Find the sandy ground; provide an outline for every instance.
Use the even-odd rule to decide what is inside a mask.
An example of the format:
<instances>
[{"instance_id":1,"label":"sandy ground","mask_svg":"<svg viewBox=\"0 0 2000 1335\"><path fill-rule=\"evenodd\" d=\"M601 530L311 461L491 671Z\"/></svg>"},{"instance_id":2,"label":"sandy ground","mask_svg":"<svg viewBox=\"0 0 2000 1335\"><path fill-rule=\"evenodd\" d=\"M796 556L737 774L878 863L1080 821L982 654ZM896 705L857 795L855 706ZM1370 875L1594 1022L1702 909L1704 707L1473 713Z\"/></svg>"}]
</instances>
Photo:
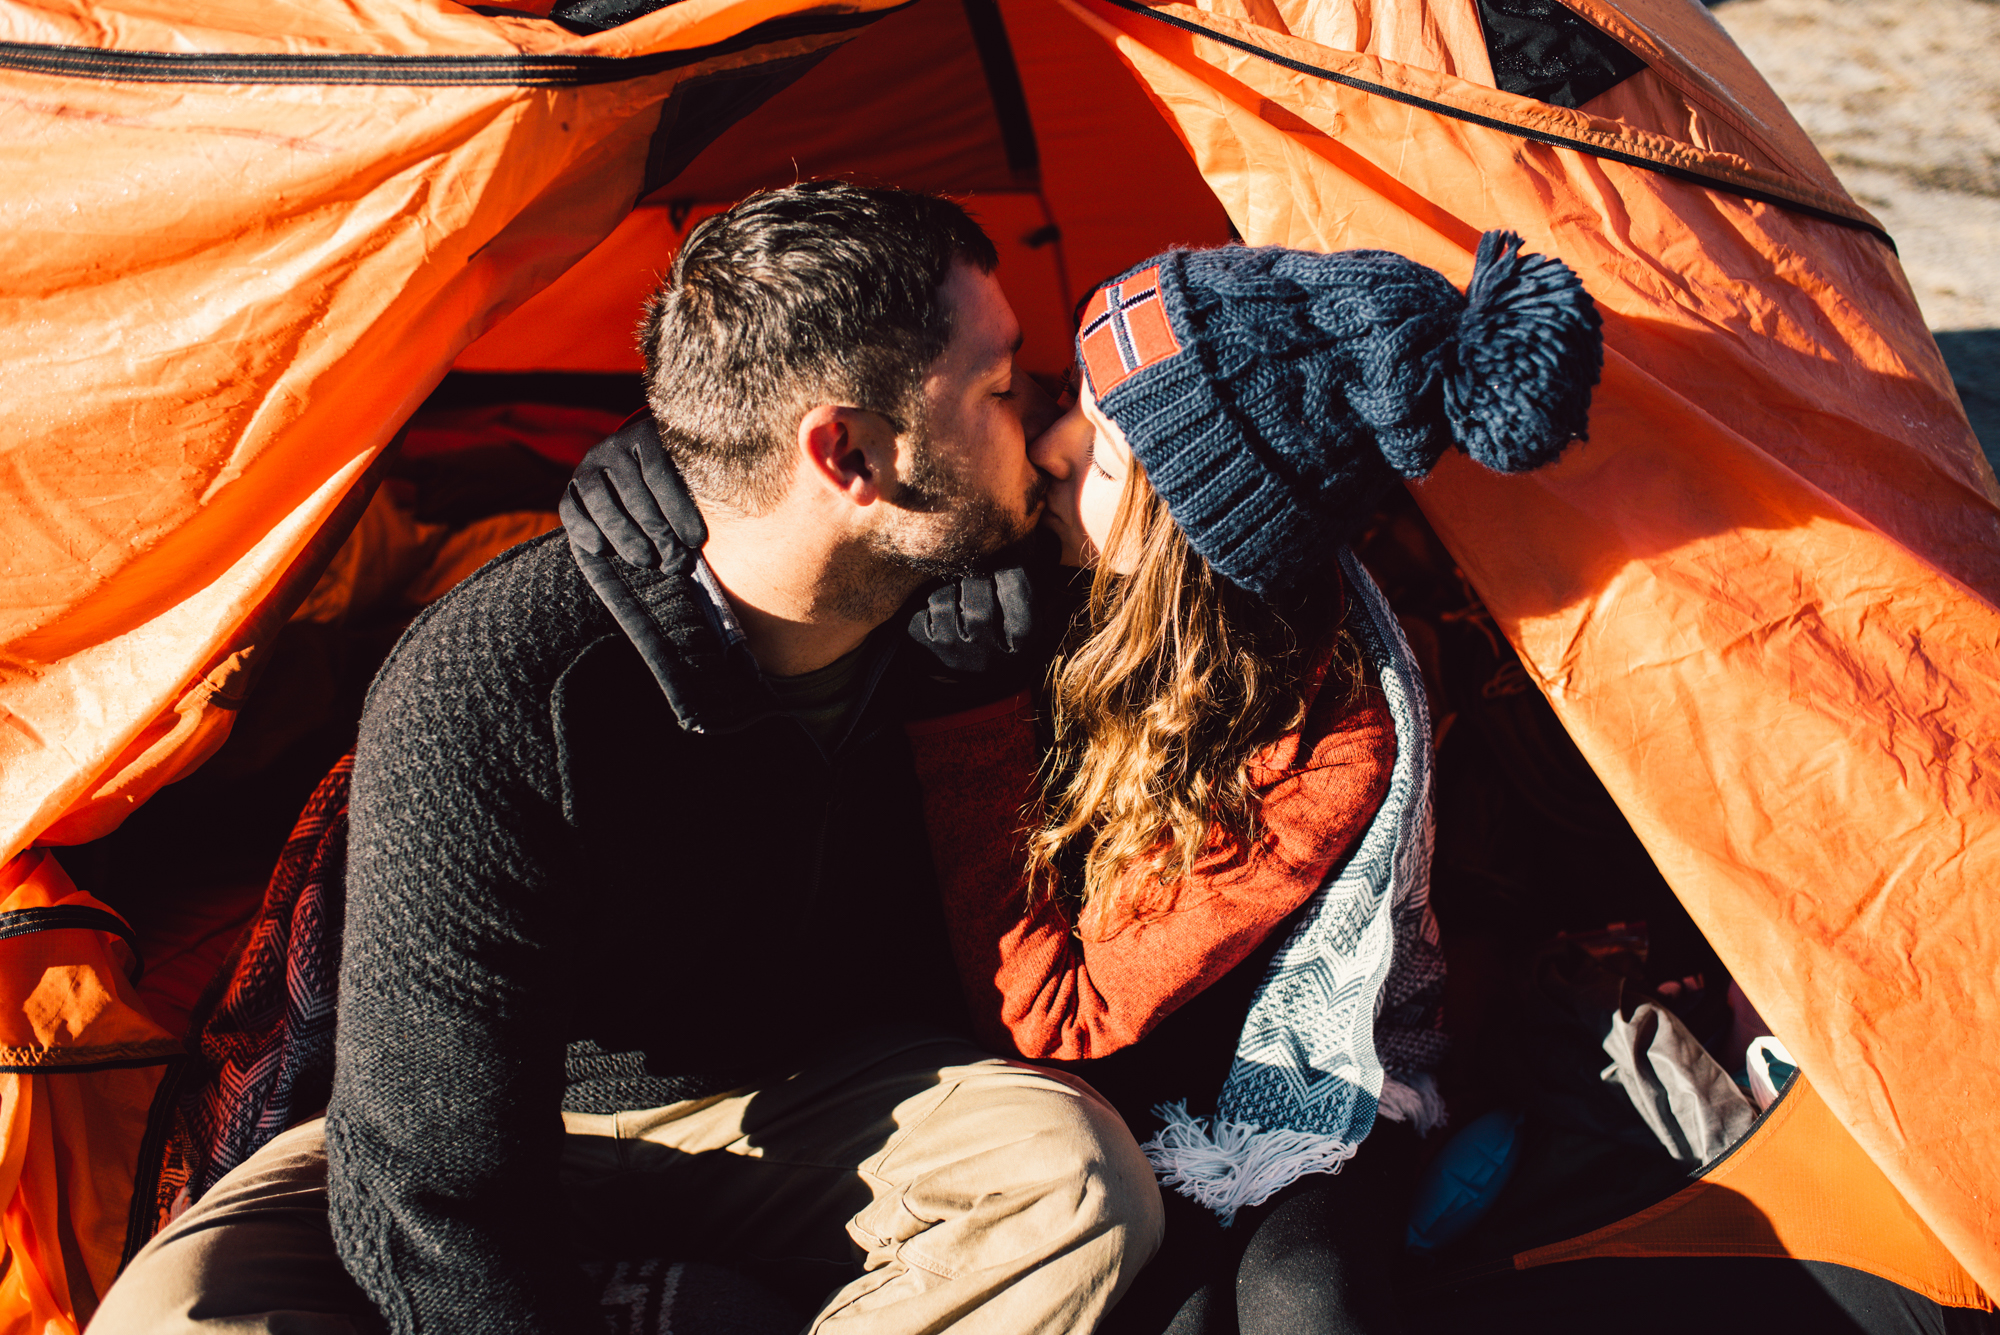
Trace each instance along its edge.
<instances>
[{"instance_id":1,"label":"sandy ground","mask_svg":"<svg viewBox=\"0 0 2000 1335\"><path fill-rule=\"evenodd\" d=\"M2000 464L2000 0L1725 0L1712 11L1779 92L1853 195L1874 213L1896 239L1906 274L1946 357L1989 458Z\"/></svg>"}]
</instances>

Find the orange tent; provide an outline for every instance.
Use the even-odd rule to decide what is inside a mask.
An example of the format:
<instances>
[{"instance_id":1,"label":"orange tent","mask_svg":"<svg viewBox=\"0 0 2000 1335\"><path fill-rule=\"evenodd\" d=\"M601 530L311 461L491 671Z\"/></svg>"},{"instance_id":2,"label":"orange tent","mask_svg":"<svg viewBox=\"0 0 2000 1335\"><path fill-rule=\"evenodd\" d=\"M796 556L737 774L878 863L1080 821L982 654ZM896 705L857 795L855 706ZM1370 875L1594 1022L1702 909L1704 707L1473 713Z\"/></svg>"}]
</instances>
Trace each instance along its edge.
<instances>
[{"instance_id":1,"label":"orange tent","mask_svg":"<svg viewBox=\"0 0 2000 1335\"><path fill-rule=\"evenodd\" d=\"M0 861L29 845L89 840L218 746L265 643L353 521L333 522L371 461L468 343L627 222L577 276L606 282L562 317L581 341L557 348L499 331L470 351L469 368L634 369L631 308L694 216L757 187L832 168L970 196L1003 242L1043 362L1060 365L1072 267L1088 281L1149 246L1227 238L1225 216L1108 51L1063 32L1009 60L1007 32L990 1L787 16L784 3L683 3L584 38L551 21L437 5L389 5L361 31L345 7L300 5L280 24L266 5L206 5L197 24L169 8L5 4L0 69L20 132L6 146L4 346L12 372L4 415L12 503L0 517L0 700L14 724L0 740ZM1124 174L1091 172L1073 147L1113 135L1129 140ZM741 113L832 56L762 110L772 132L719 134ZM1044 31L1066 21L1045 1L1028 9ZM981 62L1008 61L999 94ZM49 171L54 162L90 162L88 175ZM855 144L859 125L899 128ZM514 328L547 331L531 307ZM1031 121L1028 92L1054 104ZM838 48L880 18L867 43Z\"/></svg>"},{"instance_id":2,"label":"orange tent","mask_svg":"<svg viewBox=\"0 0 2000 1335\"><path fill-rule=\"evenodd\" d=\"M1705 11L1659 0L1569 0L1571 8L1645 58L1648 68L1576 112L1495 91L1470 4L1427 4L1418 23L1341 7L1263 5L1231 9L1084 0L1080 10L1131 62L1177 125L1247 241L1325 248L1382 245L1464 280L1479 232L1503 224L1577 267L1606 317L1607 364L1586 447L1539 474L1502 479L1453 458L1412 490L1705 936L1845 1127L1985 1291L2000 1289L2000 1061L1990 1038L2000 1011L1994 960L2000 878L2000 659L2000 495L1888 244Z\"/></svg>"},{"instance_id":3,"label":"orange tent","mask_svg":"<svg viewBox=\"0 0 2000 1335\"><path fill-rule=\"evenodd\" d=\"M628 369L631 306L693 217L758 185L833 170L968 195L997 236L1036 365L1062 359L1069 301L1097 277L1169 242L1389 247L1465 280L1479 232L1506 225L1578 267L1606 315L1608 359L1587 445L1540 474L1500 479L1448 459L1416 497L1722 959L1808 1072L1827 1109L1979 1288L2000 1287L2000 1063L1993 956L2000 849L1993 719L2000 718L2000 498L1886 241L1714 22L1679 0L1564 0L1646 65L1580 112L1497 90L1474 0L1213 0L1205 6L1125 0L689 1L650 10L598 0L465 8L446 0L157 6L146 0L1 0L0 345L12 375L0 422L8 501L0 521L0 859L15 885L60 874L34 848L91 840L219 746L269 644L367 503L373 460L445 371ZM56 1134L17 1094L0 1111L0 1167ZM46 1029L9 1070L44 1083L76 1036ZM0 977L0 1011L43 1005L47 970ZM60 1274L61 1249L7 1225L10 1248ZM115 1190L79 1229L112 1230Z\"/></svg>"},{"instance_id":4,"label":"orange tent","mask_svg":"<svg viewBox=\"0 0 2000 1335\"><path fill-rule=\"evenodd\" d=\"M220 748L288 619L354 593L356 551L416 550L425 540L370 503L384 447L448 369L636 371L635 309L693 220L757 187L833 170L967 197L995 236L1040 369L1063 366L1074 287L1168 243L1227 241L1227 216L1115 55L1047 0L873 3L814 9L777 0L691 0L593 32L587 3L552 21L548 2L475 12L451 3L104 5L0 1L0 102L12 132L0 148L0 343L12 372L0 415L0 720L0 1011L18 1031L0 1068L0 1329L73 1329L155 1221L150 1183L173 1098L178 1046L131 990L117 916L73 886L47 848L93 841ZM567 269L553 320L534 294ZM1117 165L1087 162L1082 147L1116 139ZM111 1030L137 1043L100 1069Z\"/></svg>"}]
</instances>

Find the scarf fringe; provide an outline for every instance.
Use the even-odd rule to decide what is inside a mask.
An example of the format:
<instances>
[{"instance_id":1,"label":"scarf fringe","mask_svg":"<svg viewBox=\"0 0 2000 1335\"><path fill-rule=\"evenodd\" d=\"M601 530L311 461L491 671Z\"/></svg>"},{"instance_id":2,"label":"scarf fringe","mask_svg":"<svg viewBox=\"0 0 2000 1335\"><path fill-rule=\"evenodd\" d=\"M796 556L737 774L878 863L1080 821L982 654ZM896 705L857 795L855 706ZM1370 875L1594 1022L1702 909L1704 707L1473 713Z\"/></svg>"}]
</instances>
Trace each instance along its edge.
<instances>
[{"instance_id":1,"label":"scarf fringe","mask_svg":"<svg viewBox=\"0 0 2000 1335\"><path fill-rule=\"evenodd\" d=\"M1389 1076L1385 1078L1378 1104L1378 1114L1392 1121L1412 1123L1421 1137L1447 1121L1446 1105L1431 1072L1412 1072L1401 1077Z\"/></svg>"},{"instance_id":2,"label":"scarf fringe","mask_svg":"<svg viewBox=\"0 0 2000 1335\"><path fill-rule=\"evenodd\" d=\"M1308 1173L1335 1173L1359 1148L1334 1136L1282 1129L1265 1132L1255 1124L1213 1120L1191 1116L1183 1102L1157 1106L1153 1112L1165 1122L1160 1132L1141 1147L1164 1184L1217 1213L1227 1228L1239 1210L1259 1204Z\"/></svg>"}]
</instances>

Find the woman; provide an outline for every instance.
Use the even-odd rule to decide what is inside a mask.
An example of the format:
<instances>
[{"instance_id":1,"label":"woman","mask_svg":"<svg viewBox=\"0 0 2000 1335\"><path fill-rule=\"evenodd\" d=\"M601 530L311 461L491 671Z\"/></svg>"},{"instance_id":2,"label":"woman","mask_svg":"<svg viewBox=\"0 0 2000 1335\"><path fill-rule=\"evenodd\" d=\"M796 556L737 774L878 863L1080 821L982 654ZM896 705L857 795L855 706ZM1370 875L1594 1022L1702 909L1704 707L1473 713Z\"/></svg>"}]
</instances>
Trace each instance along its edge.
<instances>
[{"instance_id":1,"label":"woman","mask_svg":"<svg viewBox=\"0 0 2000 1335\"><path fill-rule=\"evenodd\" d=\"M1071 1062L1122 1109L1169 1187L1169 1242L1106 1328L1177 1332L1389 1330L1398 1324L1389 1277L1403 1233L1414 1136L1443 1116L1430 1074L1441 1055L1441 957L1428 907L1428 730L1420 682L1387 607L1344 545L1396 477L1422 477L1451 445L1502 472L1538 467L1582 434L1602 355L1595 309L1566 265L1518 253L1518 237L1487 233L1465 297L1434 271L1382 251L1323 254L1246 248L1164 254L1102 287L1085 307L1077 344L1082 377L1074 407L1033 449L1054 480L1048 515L1071 563L1095 566L1089 601L1047 692L1053 743L1043 755L1026 696L910 728L958 962L983 1040L1035 1060Z\"/></svg>"}]
</instances>

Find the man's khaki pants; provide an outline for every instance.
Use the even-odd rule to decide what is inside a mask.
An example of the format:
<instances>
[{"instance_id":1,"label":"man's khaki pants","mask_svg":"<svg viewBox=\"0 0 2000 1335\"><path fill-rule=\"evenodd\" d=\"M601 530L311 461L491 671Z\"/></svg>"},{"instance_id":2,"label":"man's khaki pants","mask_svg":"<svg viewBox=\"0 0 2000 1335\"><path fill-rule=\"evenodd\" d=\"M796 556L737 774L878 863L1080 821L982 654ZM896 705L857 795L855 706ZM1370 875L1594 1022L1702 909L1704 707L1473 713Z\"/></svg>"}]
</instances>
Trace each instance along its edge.
<instances>
[{"instance_id":1,"label":"man's khaki pants","mask_svg":"<svg viewBox=\"0 0 2000 1335\"><path fill-rule=\"evenodd\" d=\"M826 1276L824 1305L808 1327L811 1332L1088 1332L1159 1245L1163 1216L1151 1169L1116 1113L1081 1081L933 1037L878 1035L773 1085L655 1109L606 1115L567 1114L562 1176L571 1216L550 1222L548 1243L588 1256L654 1255L744 1263ZM348 1335L380 1326L335 1254L328 1223L322 1122L287 1131L233 1171L138 1255L99 1308L89 1335L280 1332L286 1335Z\"/></svg>"}]
</instances>

